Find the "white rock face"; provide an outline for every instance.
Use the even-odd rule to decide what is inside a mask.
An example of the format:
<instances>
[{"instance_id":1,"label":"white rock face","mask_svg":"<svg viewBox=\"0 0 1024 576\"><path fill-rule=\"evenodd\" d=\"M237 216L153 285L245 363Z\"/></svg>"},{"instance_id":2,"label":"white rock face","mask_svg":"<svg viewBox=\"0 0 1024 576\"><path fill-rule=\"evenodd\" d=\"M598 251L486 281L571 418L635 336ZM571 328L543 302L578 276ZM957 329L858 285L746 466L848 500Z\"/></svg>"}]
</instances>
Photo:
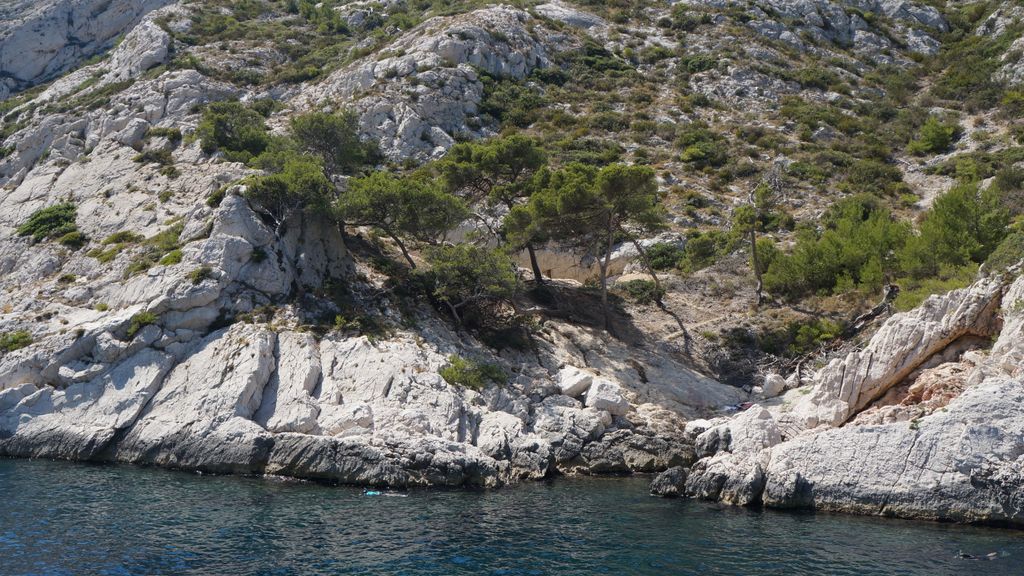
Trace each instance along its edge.
<instances>
[{"instance_id":1,"label":"white rock face","mask_svg":"<svg viewBox=\"0 0 1024 576\"><path fill-rule=\"evenodd\" d=\"M478 115L477 107L483 96L483 87L476 73L477 69L497 77L523 78L535 68L548 66L549 60L546 47L526 28L531 19L528 13L501 4L458 16L432 18L404 34L383 52L402 55L381 58L370 56L334 73L323 83L307 87L299 98L301 107L354 99L349 105L360 113L360 130L363 137L378 143L382 152L391 160L436 158L455 143L458 134L483 135L479 128L471 128L466 121Z\"/></svg>"},{"instance_id":2,"label":"white rock face","mask_svg":"<svg viewBox=\"0 0 1024 576\"><path fill-rule=\"evenodd\" d=\"M965 289L930 298L917 310L890 318L864 349L826 367L815 378L814 391L788 413L783 409L775 413L756 405L729 422L706 430L697 439L698 460L686 480L687 494L738 504L762 503L774 507L795 507L942 520L1000 522L1024 526L1024 385L1020 378L1024 347L1024 276L1009 286L999 278L986 278ZM842 424L849 416L937 354L942 356L944 346L957 351L957 339L971 336L990 337L998 330L998 317L1004 322L989 357L973 353L963 392L944 407L913 420L880 424ZM777 420L793 425L793 414L823 426L800 433L783 442Z\"/></svg>"},{"instance_id":3,"label":"white rock face","mask_svg":"<svg viewBox=\"0 0 1024 576\"><path fill-rule=\"evenodd\" d=\"M1002 293L1001 283L995 278L980 281L971 287L927 299L920 307L910 312L894 316L885 322L864 350L851 353L845 359L832 361L817 374L813 392L798 401L792 412L797 421L809 429L819 425L838 426L918 368L921 364L959 339L967 337L989 338L997 331L997 314Z\"/></svg>"},{"instance_id":4,"label":"white rock face","mask_svg":"<svg viewBox=\"0 0 1024 576\"><path fill-rule=\"evenodd\" d=\"M55 2L25 3L13 9L0 24L0 71L4 72L4 82L9 90L21 89L52 78L111 45L116 37L128 30L147 12L168 4L171 0L60 0Z\"/></svg>"}]
</instances>

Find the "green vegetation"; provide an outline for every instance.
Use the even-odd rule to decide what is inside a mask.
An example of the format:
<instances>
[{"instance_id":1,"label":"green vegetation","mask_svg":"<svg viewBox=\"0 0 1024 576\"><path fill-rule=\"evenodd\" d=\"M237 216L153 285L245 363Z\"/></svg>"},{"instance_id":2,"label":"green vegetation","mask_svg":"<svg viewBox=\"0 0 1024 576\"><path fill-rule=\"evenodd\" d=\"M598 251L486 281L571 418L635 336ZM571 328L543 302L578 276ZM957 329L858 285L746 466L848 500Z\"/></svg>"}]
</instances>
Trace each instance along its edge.
<instances>
[{"instance_id":1,"label":"green vegetation","mask_svg":"<svg viewBox=\"0 0 1024 576\"><path fill-rule=\"evenodd\" d=\"M534 246L545 239L519 210L537 189L545 175L541 172L548 163L547 156L536 140L519 135L512 135L483 142L459 144L453 147L437 167L448 191L461 196L468 204L485 203L491 217L496 217L495 208L509 211L498 233L498 240L516 250L527 249L535 281L540 284L543 280Z\"/></svg>"},{"instance_id":2,"label":"green vegetation","mask_svg":"<svg viewBox=\"0 0 1024 576\"><path fill-rule=\"evenodd\" d=\"M33 343L33 339L30 333L24 330L0 333L0 351L5 353L14 351L28 346Z\"/></svg>"},{"instance_id":3,"label":"green vegetation","mask_svg":"<svg viewBox=\"0 0 1024 576\"><path fill-rule=\"evenodd\" d=\"M960 184L938 198L923 219L916 235L908 224L897 221L878 199L868 196L858 196L839 202L825 217L823 231L807 227L798 229L796 245L791 253L773 255L766 266L765 285L769 291L792 299L813 294L836 294L854 290L877 292L885 282L898 280L906 289L901 296L904 304L914 301L925 291L949 287L952 280L962 283L971 276L965 271L972 271L992 254L1008 234L1009 212L1001 206L994 190L979 191L977 184Z\"/></svg>"},{"instance_id":4,"label":"green vegetation","mask_svg":"<svg viewBox=\"0 0 1024 576\"><path fill-rule=\"evenodd\" d=\"M761 350L767 353L784 357L796 357L814 351L823 345L841 336L844 328L840 323L826 318L814 318L804 321L788 321L783 328L760 335L758 345Z\"/></svg>"},{"instance_id":5,"label":"green vegetation","mask_svg":"<svg viewBox=\"0 0 1024 576\"><path fill-rule=\"evenodd\" d=\"M254 203L262 213L274 222L276 233L281 234L290 218L309 211L328 212L336 191L334 186L324 173L323 166L317 157L292 152L284 152L261 158L265 165L271 168L272 174L250 178L247 182L246 197ZM279 162L279 166L271 166L270 161Z\"/></svg>"},{"instance_id":6,"label":"green vegetation","mask_svg":"<svg viewBox=\"0 0 1024 576\"><path fill-rule=\"evenodd\" d=\"M639 304L645 305L660 302L665 293L664 289L654 283L653 281L641 279L636 279L616 284L615 289L623 292L632 300Z\"/></svg>"},{"instance_id":7,"label":"green vegetation","mask_svg":"<svg viewBox=\"0 0 1024 576\"><path fill-rule=\"evenodd\" d=\"M37 210L31 214L27 221L16 229L16 234L20 236L31 236L34 243L49 239L58 239L60 243L76 249L85 244L86 238L77 229L76 221L77 209L73 203L62 203Z\"/></svg>"},{"instance_id":8,"label":"green vegetation","mask_svg":"<svg viewBox=\"0 0 1024 576\"><path fill-rule=\"evenodd\" d=\"M944 123L932 115L921 128L919 137L908 145L907 149L909 153L917 155L934 154L946 152L951 145L959 129L958 125Z\"/></svg>"},{"instance_id":9,"label":"green vegetation","mask_svg":"<svg viewBox=\"0 0 1024 576\"><path fill-rule=\"evenodd\" d=\"M522 222L541 231L543 235L565 246L581 250L594 255L598 264L602 307L607 325L609 321L607 290L608 269L612 246L618 237L633 240L646 262L646 253L635 240L637 234L650 233L664 226L664 212L658 201L654 171L649 167L612 164L599 170L582 164L571 164L545 177L547 182L530 197Z\"/></svg>"},{"instance_id":10,"label":"green vegetation","mask_svg":"<svg viewBox=\"0 0 1024 576\"><path fill-rule=\"evenodd\" d=\"M378 228L396 243L411 268L417 267L409 252L404 241L410 239L435 244L440 237L466 219L468 211L462 201L441 189L440 184L431 179L414 176L399 178L387 172L375 172L369 176L350 181L348 191L337 201L337 210L342 220L348 224L358 226L372 226Z\"/></svg>"},{"instance_id":11,"label":"green vegetation","mask_svg":"<svg viewBox=\"0 0 1024 576\"><path fill-rule=\"evenodd\" d=\"M448 364L437 371L445 381L451 385L463 387L478 391L486 388L489 384L500 385L507 383L509 375L498 365L465 358L457 355L451 355L448 359Z\"/></svg>"},{"instance_id":12,"label":"green vegetation","mask_svg":"<svg viewBox=\"0 0 1024 576\"><path fill-rule=\"evenodd\" d=\"M126 269L124 274L126 278L145 271L162 262L164 258L173 253L180 248L179 238L183 228L183 224L179 222L171 225L159 233L142 241L140 250ZM125 246L122 244L115 244L114 247Z\"/></svg>"},{"instance_id":13,"label":"green vegetation","mask_svg":"<svg viewBox=\"0 0 1024 576\"><path fill-rule=\"evenodd\" d=\"M267 132L263 116L258 112L236 101L210 103L204 111L196 131L196 135L200 141L202 150L208 154L221 150L229 161L247 162L264 151L270 144L270 137Z\"/></svg>"},{"instance_id":14,"label":"green vegetation","mask_svg":"<svg viewBox=\"0 0 1024 576\"><path fill-rule=\"evenodd\" d=\"M129 339L134 337L142 328L149 325L156 324L159 319L156 314L149 312L140 312L133 315L130 319L126 334Z\"/></svg>"},{"instance_id":15,"label":"green vegetation","mask_svg":"<svg viewBox=\"0 0 1024 576\"><path fill-rule=\"evenodd\" d=\"M340 113L330 114L317 112L294 117L291 122L292 136L302 151L320 158L327 175L351 174L361 167L374 161L378 154L375 146L360 141L358 134L358 118L354 113L346 111Z\"/></svg>"},{"instance_id":16,"label":"green vegetation","mask_svg":"<svg viewBox=\"0 0 1024 576\"><path fill-rule=\"evenodd\" d=\"M203 265L191 271L186 275L193 285L199 285L205 280L213 277L213 269L209 266Z\"/></svg>"},{"instance_id":17,"label":"green vegetation","mask_svg":"<svg viewBox=\"0 0 1024 576\"><path fill-rule=\"evenodd\" d=\"M418 273L420 283L428 287L433 298L450 312L457 323L462 324L468 312L477 315L486 314L488 309L508 303L517 292L518 286L514 265L509 257L500 251L469 244L435 246L425 253L431 270Z\"/></svg>"}]
</instances>

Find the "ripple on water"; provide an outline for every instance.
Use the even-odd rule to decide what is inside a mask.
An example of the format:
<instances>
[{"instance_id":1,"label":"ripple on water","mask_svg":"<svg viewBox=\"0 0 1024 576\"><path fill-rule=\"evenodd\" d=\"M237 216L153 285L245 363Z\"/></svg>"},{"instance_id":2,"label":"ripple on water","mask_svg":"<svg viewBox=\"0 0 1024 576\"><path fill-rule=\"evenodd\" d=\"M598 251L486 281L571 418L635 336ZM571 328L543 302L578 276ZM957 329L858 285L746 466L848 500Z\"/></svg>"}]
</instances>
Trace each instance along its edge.
<instances>
[{"instance_id":1,"label":"ripple on water","mask_svg":"<svg viewBox=\"0 0 1024 576\"><path fill-rule=\"evenodd\" d=\"M1024 574L1024 532L842 516L764 512L648 497L646 479L565 479L494 491L412 491L407 499L364 497L359 489L266 479L204 476L150 469L0 459L0 493L7 496L0 512L0 574L281 574L389 574L415 576L474 574L508 575L673 574L883 575ZM1001 558L987 563L955 560L957 550L979 555L998 550Z\"/></svg>"}]
</instances>

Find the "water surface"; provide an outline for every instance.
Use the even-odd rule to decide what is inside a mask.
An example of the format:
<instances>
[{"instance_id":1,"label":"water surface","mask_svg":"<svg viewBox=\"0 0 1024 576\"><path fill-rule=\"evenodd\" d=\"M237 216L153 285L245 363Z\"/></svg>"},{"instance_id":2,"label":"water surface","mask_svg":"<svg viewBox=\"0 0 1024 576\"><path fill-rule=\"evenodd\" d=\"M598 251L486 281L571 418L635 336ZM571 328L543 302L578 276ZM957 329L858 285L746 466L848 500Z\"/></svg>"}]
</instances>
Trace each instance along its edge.
<instances>
[{"instance_id":1,"label":"water surface","mask_svg":"<svg viewBox=\"0 0 1024 576\"><path fill-rule=\"evenodd\" d=\"M364 497L360 489L260 478L216 477L146 468L0 459L0 574L204 574L302 574L487 575L694 574L861 575L1024 574L1024 531L831 515L756 511L650 497L644 478L561 479L494 491L413 491L406 497ZM995 561L967 561L954 558L959 550L976 555L999 552Z\"/></svg>"}]
</instances>

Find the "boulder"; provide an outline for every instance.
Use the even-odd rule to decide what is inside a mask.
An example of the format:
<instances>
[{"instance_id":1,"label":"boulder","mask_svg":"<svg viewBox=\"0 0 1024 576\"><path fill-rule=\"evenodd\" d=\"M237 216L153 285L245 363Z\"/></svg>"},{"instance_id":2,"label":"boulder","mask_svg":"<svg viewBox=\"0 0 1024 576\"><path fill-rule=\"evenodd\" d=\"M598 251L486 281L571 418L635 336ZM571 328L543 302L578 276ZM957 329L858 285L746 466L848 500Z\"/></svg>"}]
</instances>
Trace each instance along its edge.
<instances>
[{"instance_id":1,"label":"boulder","mask_svg":"<svg viewBox=\"0 0 1024 576\"><path fill-rule=\"evenodd\" d=\"M572 397L578 397L589 389L594 378L592 374L571 366L566 366L559 371L558 376L558 383L560 392L564 395Z\"/></svg>"},{"instance_id":2,"label":"boulder","mask_svg":"<svg viewBox=\"0 0 1024 576\"><path fill-rule=\"evenodd\" d=\"M685 468L677 466L664 471L654 478L650 486L650 493L660 496L672 498L681 496L685 494L685 486L688 472Z\"/></svg>"},{"instance_id":3,"label":"boulder","mask_svg":"<svg viewBox=\"0 0 1024 576\"><path fill-rule=\"evenodd\" d=\"M614 416L624 416L628 411L630 406L628 401L622 396L620 387L616 384L608 380L601 378L595 378L591 384L586 396L586 406L600 410L606 411Z\"/></svg>"}]
</instances>

